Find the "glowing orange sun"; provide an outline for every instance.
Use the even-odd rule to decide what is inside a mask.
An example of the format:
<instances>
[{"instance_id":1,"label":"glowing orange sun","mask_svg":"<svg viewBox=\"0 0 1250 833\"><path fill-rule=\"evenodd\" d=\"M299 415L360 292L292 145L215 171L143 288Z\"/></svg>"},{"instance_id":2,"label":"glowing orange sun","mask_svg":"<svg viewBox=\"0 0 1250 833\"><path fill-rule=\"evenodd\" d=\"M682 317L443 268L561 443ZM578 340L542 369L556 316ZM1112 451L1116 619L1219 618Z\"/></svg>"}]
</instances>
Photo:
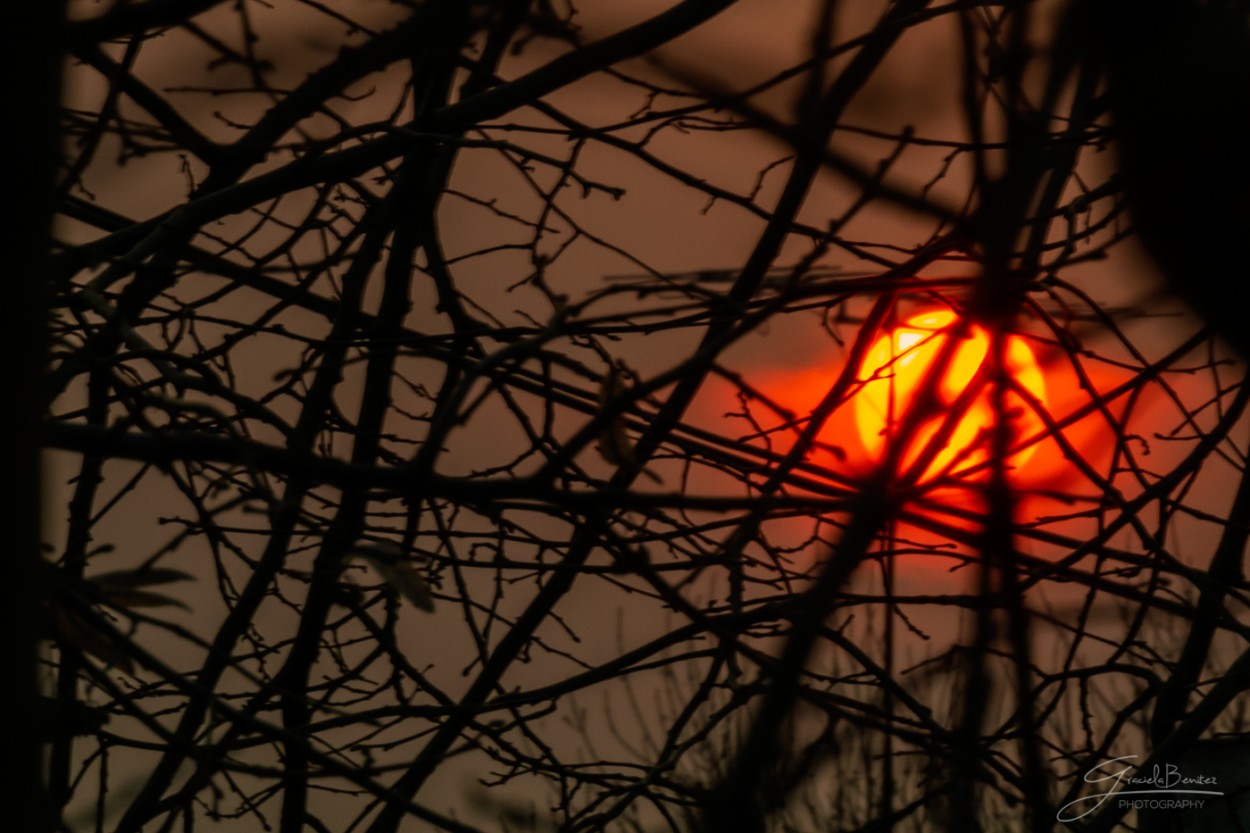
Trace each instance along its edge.
<instances>
[{"instance_id":1,"label":"glowing orange sun","mask_svg":"<svg viewBox=\"0 0 1250 833\"><path fill-rule=\"evenodd\" d=\"M888 441L910 417L907 410L930 372L941 373L936 382L937 407L921 417L899 458L900 470L908 470L934 442L941 442L940 433L946 434L945 444L927 465L921 479L926 481L948 470L955 472L987 462L994 417L989 384L980 384L979 392L970 391L962 416L955 413L956 403L978 376L989 352L990 334L974 324L940 368L934 366L951 336L957 315L947 309L918 314L877 339L865 357L860 378L864 383L855 398L855 419L860 440L871 456L880 459ZM1013 380L1039 402L1045 402L1045 382L1032 350L1020 335L1008 335L1005 346L1006 370ZM1010 422L1012 443L1038 434L1045 426L1038 414L1018 393L1007 391L1004 412ZM1018 471L1037 449L1036 443L1019 448L1007 460ZM945 425L951 419L959 420L953 426Z\"/></svg>"}]
</instances>

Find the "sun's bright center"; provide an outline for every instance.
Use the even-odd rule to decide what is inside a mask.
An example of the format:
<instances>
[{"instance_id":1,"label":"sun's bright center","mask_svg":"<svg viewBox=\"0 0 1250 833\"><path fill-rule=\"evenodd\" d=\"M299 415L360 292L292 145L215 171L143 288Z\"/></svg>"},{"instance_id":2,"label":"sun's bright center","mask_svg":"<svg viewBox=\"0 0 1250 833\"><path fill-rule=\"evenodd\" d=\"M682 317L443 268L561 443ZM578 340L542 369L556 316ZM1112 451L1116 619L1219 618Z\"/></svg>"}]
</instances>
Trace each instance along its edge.
<instances>
[{"instance_id":1,"label":"sun's bright center","mask_svg":"<svg viewBox=\"0 0 1250 833\"><path fill-rule=\"evenodd\" d=\"M995 416L987 377L979 374L991 347L989 333L975 325L953 349L943 367L934 367L950 339L955 313L945 310L916 315L880 338L870 347L859 378L865 382L855 398L855 416L861 442L872 457L881 458L887 443L898 436L918 391L930 373L937 372L936 407L922 417L898 459L905 471L934 443L946 442L926 468L921 479L929 479L949 470L955 472L987 462ZM1004 346L1007 375L1039 402L1045 402L1045 383L1032 350L1021 336L1011 335ZM1019 393L1007 390L1003 415L1009 422L1012 446L1042 431L1043 421ZM1022 446L1008 457L1009 464L1017 470L1036 452L1036 442ZM981 390L970 393L967 407L960 416L954 409L959 399L974 381Z\"/></svg>"}]
</instances>

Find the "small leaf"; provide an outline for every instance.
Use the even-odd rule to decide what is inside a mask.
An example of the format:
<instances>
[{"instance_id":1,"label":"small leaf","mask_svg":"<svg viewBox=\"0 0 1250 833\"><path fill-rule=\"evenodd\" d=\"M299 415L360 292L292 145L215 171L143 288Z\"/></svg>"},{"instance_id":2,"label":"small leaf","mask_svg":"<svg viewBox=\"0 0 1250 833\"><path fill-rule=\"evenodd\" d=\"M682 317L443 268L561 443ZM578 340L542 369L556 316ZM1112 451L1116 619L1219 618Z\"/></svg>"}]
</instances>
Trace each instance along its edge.
<instances>
[{"instance_id":1,"label":"small leaf","mask_svg":"<svg viewBox=\"0 0 1250 833\"><path fill-rule=\"evenodd\" d=\"M631 466L635 464L635 458L633 444L628 434L626 421L623 413L618 413L601 433L597 447L604 459L616 465ZM616 364L612 364L602 381L598 396L598 405L601 412L605 410L627 391L620 369Z\"/></svg>"},{"instance_id":2,"label":"small leaf","mask_svg":"<svg viewBox=\"0 0 1250 833\"><path fill-rule=\"evenodd\" d=\"M406 599L419 609L428 612L434 612L434 601L428 584L413 565L399 563L371 562L380 575Z\"/></svg>"},{"instance_id":3,"label":"small leaf","mask_svg":"<svg viewBox=\"0 0 1250 833\"><path fill-rule=\"evenodd\" d=\"M93 583L105 588L122 588L141 587L182 581L193 580L193 576L183 571L171 568L148 568L144 569L107 572L90 578Z\"/></svg>"},{"instance_id":4,"label":"small leaf","mask_svg":"<svg viewBox=\"0 0 1250 833\"><path fill-rule=\"evenodd\" d=\"M129 674L133 674L133 664L129 656L118 649L114 642L104 634L86 625L76 616L57 606L51 606L51 622L54 633L54 638L64 646L71 646L86 654L96 658L106 665L113 666Z\"/></svg>"},{"instance_id":5,"label":"small leaf","mask_svg":"<svg viewBox=\"0 0 1250 833\"><path fill-rule=\"evenodd\" d=\"M107 587L102 589L101 593L103 601L117 607L128 608L151 607L177 607L187 610L191 609L181 601L160 593L129 587Z\"/></svg>"},{"instance_id":6,"label":"small leaf","mask_svg":"<svg viewBox=\"0 0 1250 833\"><path fill-rule=\"evenodd\" d=\"M601 434L596 447L603 458L612 464L630 469L637 469L655 482L662 482L658 475L639 466L633 441L629 435L625 415L622 409L611 421ZM598 396L598 407L602 413L628 390L624 377L625 372L619 364L613 363L610 367L601 384Z\"/></svg>"},{"instance_id":7,"label":"small leaf","mask_svg":"<svg viewBox=\"0 0 1250 833\"><path fill-rule=\"evenodd\" d=\"M390 585L418 609L428 612L434 612L434 600L428 583L418 570L412 561L404 556L399 546L389 541L359 546L352 551L361 557Z\"/></svg>"}]
</instances>

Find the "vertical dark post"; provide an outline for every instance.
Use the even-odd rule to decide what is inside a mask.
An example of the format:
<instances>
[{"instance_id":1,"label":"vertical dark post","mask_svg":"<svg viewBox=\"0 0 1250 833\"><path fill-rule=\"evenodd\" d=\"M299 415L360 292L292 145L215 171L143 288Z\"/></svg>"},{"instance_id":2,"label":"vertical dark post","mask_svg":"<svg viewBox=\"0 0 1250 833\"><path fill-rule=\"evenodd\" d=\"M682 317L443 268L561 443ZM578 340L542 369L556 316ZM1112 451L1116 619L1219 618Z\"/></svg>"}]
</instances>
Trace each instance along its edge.
<instances>
[{"instance_id":1,"label":"vertical dark post","mask_svg":"<svg viewBox=\"0 0 1250 833\"><path fill-rule=\"evenodd\" d=\"M38 706L36 667L40 594L32 591L39 580L40 508L39 429L44 404L39 385L45 361L45 266L49 248L52 185L57 157L61 59L60 33L64 12L63 0L24 0L11 9L10 30L19 73L11 87L9 122L15 143L6 167L9 184L9 208L5 223L13 235L6 247L3 300L0 304L0 333L3 340L3 390L7 393L12 430L3 437L3 476L8 480L2 518L6 541L0 612L3 620L3 670L10 697L10 707L0 718L9 774L3 781L3 805L8 829L35 831L51 829L52 821L43 796L41 752L34 715Z\"/></svg>"}]
</instances>

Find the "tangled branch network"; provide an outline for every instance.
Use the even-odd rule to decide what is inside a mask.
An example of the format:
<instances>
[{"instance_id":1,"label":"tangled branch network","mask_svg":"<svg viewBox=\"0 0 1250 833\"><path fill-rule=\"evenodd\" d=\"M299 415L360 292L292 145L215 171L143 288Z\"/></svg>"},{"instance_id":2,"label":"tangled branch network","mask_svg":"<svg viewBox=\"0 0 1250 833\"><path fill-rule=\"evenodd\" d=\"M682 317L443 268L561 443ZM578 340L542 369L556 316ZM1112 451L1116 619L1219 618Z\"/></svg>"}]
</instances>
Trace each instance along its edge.
<instances>
[{"instance_id":1,"label":"tangled branch network","mask_svg":"<svg viewBox=\"0 0 1250 833\"><path fill-rule=\"evenodd\" d=\"M63 830L493 831L1052 830L1102 760L1175 761L1246 729L1244 542L1250 521L1243 363L1221 338L1162 290L1136 238L1133 169L1119 166L1116 58L1093 47L1079 2L666 3L250 0L70 4L50 323L45 691L58 716L48 729L47 789ZM1082 830L1149 823L1144 813L1106 805L1078 821Z\"/></svg>"}]
</instances>

